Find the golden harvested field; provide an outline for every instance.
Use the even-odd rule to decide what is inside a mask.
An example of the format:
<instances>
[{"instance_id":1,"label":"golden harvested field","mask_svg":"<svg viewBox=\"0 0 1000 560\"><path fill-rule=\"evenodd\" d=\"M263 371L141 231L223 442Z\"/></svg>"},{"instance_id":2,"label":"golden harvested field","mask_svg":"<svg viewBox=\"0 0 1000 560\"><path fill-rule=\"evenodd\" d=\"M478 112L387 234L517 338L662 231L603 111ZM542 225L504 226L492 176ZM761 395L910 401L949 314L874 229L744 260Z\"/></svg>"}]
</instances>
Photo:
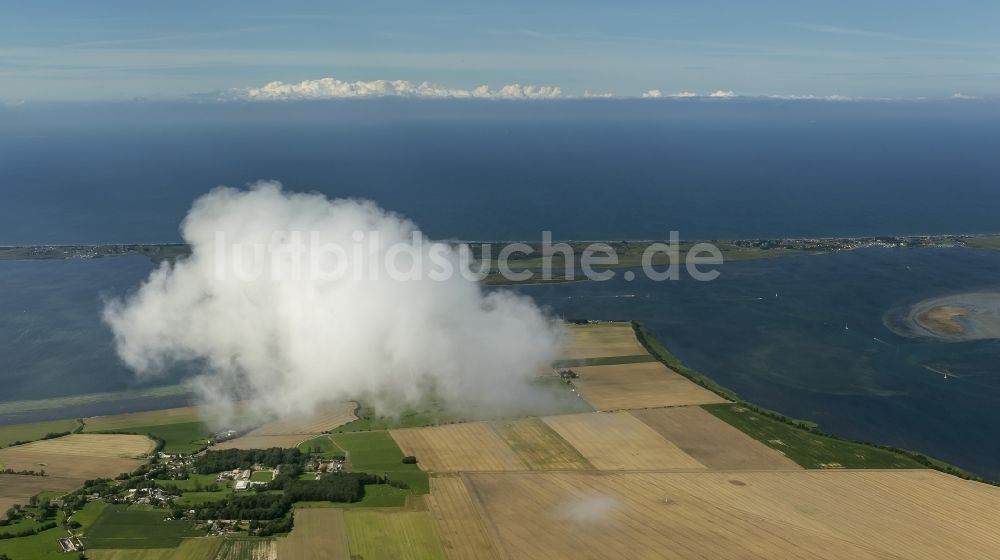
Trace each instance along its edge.
<instances>
[{"instance_id":1,"label":"golden harvested field","mask_svg":"<svg viewBox=\"0 0 1000 560\"><path fill-rule=\"evenodd\" d=\"M336 508L305 508L294 510L294 526L292 531L287 537L276 540L278 559L340 560L351 560L351 555L349 549L344 510Z\"/></svg>"},{"instance_id":2,"label":"golden harvested field","mask_svg":"<svg viewBox=\"0 0 1000 560\"><path fill-rule=\"evenodd\" d=\"M694 383L658 362L646 362L631 364L577 367L572 369L580 376L574 380L574 385L581 396L598 410L615 410L723 403L727 401L714 393Z\"/></svg>"},{"instance_id":3,"label":"golden harvested field","mask_svg":"<svg viewBox=\"0 0 1000 560\"><path fill-rule=\"evenodd\" d=\"M85 431L99 431L120 430L132 427L142 427L158 425L195 422L200 420L197 407L176 408L139 412L108 416L97 416L84 419Z\"/></svg>"},{"instance_id":4,"label":"golden harvested field","mask_svg":"<svg viewBox=\"0 0 1000 560\"><path fill-rule=\"evenodd\" d=\"M155 442L145 436L118 434L74 434L59 438L39 441L0 450L0 466L17 470L45 470L50 476L75 479L88 479L104 477L113 477L124 472L130 472L145 462L144 456L154 450Z\"/></svg>"},{"instance_id":5,"label":"golden harvested field","mask_svg":"<svg viewBox=\"0 0 1000 560\"><path fill-rule=\"evenodd\" d=\"M648 353L635 337L634 331L630 323L602 323L583 325L566 325L566 335L564 339L564 348L560 359L579 359L641 355Z\"/></svg>"},{"instance_id":6,"label":"golden harvested field","mask_svg":"<svg viewBox=\"0 0 1000 560\"><path fill-rule=\"evenodd\" d=\"M780 472L708 473L472 473L466 476L472 494L509 558L564 558L755 559L792 558L857 560L901 558L925 560L994 558L1000 547L1000 490L930 471L786 471Z\"/></svg>"},{"instance_id":7,"label":"golden harvested field","mask_svg":"<svg viewBox=\"0 0 1000 560\"><path fill-rule=\"evenodd\" d=\"M356 404L352 402L331 404L311 415L299 418L272 421L262 425L242 436L216 445L212 449L265 449L273 447L291 448L322 433L333 429L356 419L354 412Z\"/></svg>"},{"instance_id":8,"label":"golden harvested field","mask_svg":"<svg viewBox=\"0 0 1000 560\"><path fill-rule=\"evenodd\" d=\"M630 413L704 465L713 470L765 470L802 469L799 465L779 452L750 437L699 407L675 407L629 411Z\"/></svg>"},{"instance_id":9,"label":"golden harvested field","mask_svg":"<svg viewBox=\"0 0 1000 560\"><path fill-rule=\"evenodd\" d=\"M319 434L331 430L356 419L354 412L357 405L352 402L330 404L310 415L296 418L272 421L257 428L246 434L250 436L308 434Z\"/></svg>"},{"instance_id":10,"label":"golden harvested field","mask_svg":"<svg viewBox=\"0 0 1000 560\"><path fill-rule=\"evenodd\" d=\"M542 420L575 448L599 470L704 469L703 465L640 421L626 412L611 413L589 413L546 417Z\"/></svg>"},{"instance_id":11,"label":"golden harvested field","mask_svg":"<svg viewBox=\"0 0 1000 560\"><path fill-rule=\"evenodd\" d=\"M4 518L5 511L15 504L27 504L30 497L44 491L55 491L68 492L74 490L83 484L83 479L74 479L49 476L44 477L34 476L0 474L0 519Z\"/></svg>"},{"instance_id":12,"label":"golden harvested field","mask_svg":"<svg viewBox=\"0 0 1000 560\"><path fill-rule=\"evenodd\" d=\"M222 442L211 447L212 450L236 449L266 449L274 447L289 448L297 447L302 442L315 438L317 434L288 434L284 435L266 435L256 436L246 435L230 440Z\"/></svg>"},{"instance_id":13,"label":"golden harvested field","mask_svg":"<svg viewBox=\"0 0 1000 560\"><path fill-rule=\"evenodd\" d=\"M491 427L488 423L478 422L432 427L391 430L390 433L405 455L416 456L419 465L426 471L441 472L465 471L527 470L527 466L520 458Z\"/></svg>"},{"instance_id":14,"label":"golden harvested field","mask_svg":"<svg viewBox=\"0 0 1000 560\"><path fill-rule=\"evenodd\" d=\"M431 492L426 499L446 553L450 560L500 560L500 552L494 545L469 493L465 482L458 476L442 476L430 478Z\"/></svg>"},{"instance_id":15,"label":"golden harvested field","mask_svg":"<svg viewBox=\"0 0 1000 560\"><path fill-rule=\"evenodd\" d=\"M498 434L521 458L530 468L543 470L590 469L595 468L581 454L539 418L529 418L513 421L497 421L492 424Z\"/></svg>"}]
</instances>

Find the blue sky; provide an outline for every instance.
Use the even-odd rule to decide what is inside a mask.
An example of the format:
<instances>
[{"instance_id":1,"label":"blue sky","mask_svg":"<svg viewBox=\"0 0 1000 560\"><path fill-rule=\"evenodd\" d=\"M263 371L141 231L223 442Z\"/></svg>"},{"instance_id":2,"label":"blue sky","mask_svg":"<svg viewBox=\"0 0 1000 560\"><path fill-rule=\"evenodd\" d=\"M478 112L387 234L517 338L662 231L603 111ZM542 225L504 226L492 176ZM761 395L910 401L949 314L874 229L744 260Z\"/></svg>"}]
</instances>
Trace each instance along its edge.
<instances>
[{"instance_id":1,"label":"blue sky","mask_svg":"<svg viewBox=\"0 0 1000 560\"><path fill-rule=\"evenodd\" d=\"M250 88L277 80L291 83L328 77L344 80L406 80L468 90L482 83L495 88L512 83L558 86L565 95L582 95L587 91L633 98L646 91L708 93L720 90L749 95L945 98L957 93L980 97L1000 97L1000 2L797 1L601 2L280 2L91 2L33 1L0 3L0 101L62 100L173 99L237 88Z\"/></svg>"}]
</instances>

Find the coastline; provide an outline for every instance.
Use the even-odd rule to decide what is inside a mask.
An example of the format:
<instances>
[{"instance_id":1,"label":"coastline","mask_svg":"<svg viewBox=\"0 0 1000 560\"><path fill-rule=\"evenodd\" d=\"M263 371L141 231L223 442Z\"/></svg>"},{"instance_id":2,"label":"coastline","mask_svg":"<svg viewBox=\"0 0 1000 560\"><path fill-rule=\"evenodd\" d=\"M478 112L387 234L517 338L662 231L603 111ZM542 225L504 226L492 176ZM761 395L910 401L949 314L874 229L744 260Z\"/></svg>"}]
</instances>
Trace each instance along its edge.
<instances>
[{"instance_id":1,"label":"coastline","mask_svg":"<svg viewBox=\"0 0 1000 560\"><path fill-rule=\"evenodd\" d=\"M846 438L823 432L817 424L808 420L793 418L742 399L733 391L717 383L709 377L686 366L675 356L639 321L628 321L632 326L639 341L648 352L667 367L695 383L760 416L785 424L811 437L863 446L873 449L893 453L920 464L924 467L935 470L967 480L1000 487L1000 482L977 475L966 470L916 451L860 440ZM773 442L761 441L769 445Z\"/></svg>"},{"instance_id":2,"label":"coastline","mask_svg":"<svg viewBox=\"0 0 1000 560\"><path fill-rule=\"evenodd\" d=\"M712 378L690 368L673 354L640 321L626 320L634 332L637 340L655 360L700 386L726 399L730 403L720 406L733 407L764 420L775 422L819 443L860 446L883 454L889 453L920 467L935 470L964 479L1000 487L1000 481L988 479L919 452L871 442L842 437L822 431L818 424L805 419L793 418L742 399L737 393L716 382ZM29 401L16 401L0 404L0 425L15 425L45 420L76 419L105 414L117 414L158 410L186 405L176 399L187 400L188 394L182 384L148 389ZM771 440L761 439L722 411L706 407L708 411L765 444L783 451ZM571 323L597 323L609 321L570 320Z\"/></svg>"}]
</instances>

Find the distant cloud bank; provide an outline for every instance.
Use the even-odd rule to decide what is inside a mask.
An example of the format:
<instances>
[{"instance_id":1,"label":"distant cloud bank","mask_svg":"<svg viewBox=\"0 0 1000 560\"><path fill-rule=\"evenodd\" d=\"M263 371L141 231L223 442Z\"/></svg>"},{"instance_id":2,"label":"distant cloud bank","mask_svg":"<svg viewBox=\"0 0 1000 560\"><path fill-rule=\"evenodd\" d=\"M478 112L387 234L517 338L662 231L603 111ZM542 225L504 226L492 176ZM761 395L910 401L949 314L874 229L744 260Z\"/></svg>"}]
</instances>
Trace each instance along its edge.
<instances>
[{"instance_id":1,"label":"distant cloud bank","mask_svg":"<svg viewBox=\"0 0 1000 560\"><path fill-rule=\"evenodd\" d=\"M459 89L444 87L426 82L416 83L405 80L344 81L330 77L313 80L307 80L297 83L274 81L261 86L232 90L228 91L228 97L240 99L270 101L285 100L333 99L379 97L457 98L496 99L554 99L563 96L560 87L513 84L505 85L495 90L484 84L471 89Z\"/></svg>"},{"instance_id":2,"label":"distant cloud bank","mask_svg":"<svg viewBox=\"0 0 1000 560\"><path fill-rule=\"evenodd\" d=\"M406 80L370 80L346 81L331 77L292 83L281 81L273 81L261 86L231 89L219 94L220 100L270 101L323 100L396 97L411 98L523 100L582 99L604 98L625 99L631 98L654 99L695 99L720 100L736 98L817 101L883 101L904 100L900 98L870 98L839 95L739 94L732 90L720 89L706 93L682 90L669 93L659 88L648 89L636 95L586 90L582 95L564 95L562 87L551 85L525 85L514 83L495 88L483 84L469 89L449 87L424 81L419 83ZM975 96L956 93L950 99L962 100L976 99Z\"/></svg>"}]
</instances>

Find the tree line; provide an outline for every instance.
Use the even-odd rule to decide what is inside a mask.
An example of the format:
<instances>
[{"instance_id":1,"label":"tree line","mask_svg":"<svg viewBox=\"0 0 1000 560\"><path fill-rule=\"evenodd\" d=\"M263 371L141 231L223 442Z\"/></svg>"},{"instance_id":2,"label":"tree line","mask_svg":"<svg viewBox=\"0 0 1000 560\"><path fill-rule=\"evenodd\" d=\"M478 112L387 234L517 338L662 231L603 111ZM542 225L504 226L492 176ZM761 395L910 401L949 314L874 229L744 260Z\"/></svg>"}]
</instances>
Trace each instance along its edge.
<instances>
[{"instance_id":1,"label":"tree line","mask_svg":"<svg viewBox=\"0 0 1000 560\"><path fill-rule=\"evenodd\" d=\"M195 471L199 474L208 474L237 469L248 469L255 465L261 465L274 468L285 464L298 464L302 465L308 460L308 456L297 449L286 449L275 447L274 448L245 450L239 449L230 449L215 451L208 451L194 462Z\"/></svg>"}]
</instances>

